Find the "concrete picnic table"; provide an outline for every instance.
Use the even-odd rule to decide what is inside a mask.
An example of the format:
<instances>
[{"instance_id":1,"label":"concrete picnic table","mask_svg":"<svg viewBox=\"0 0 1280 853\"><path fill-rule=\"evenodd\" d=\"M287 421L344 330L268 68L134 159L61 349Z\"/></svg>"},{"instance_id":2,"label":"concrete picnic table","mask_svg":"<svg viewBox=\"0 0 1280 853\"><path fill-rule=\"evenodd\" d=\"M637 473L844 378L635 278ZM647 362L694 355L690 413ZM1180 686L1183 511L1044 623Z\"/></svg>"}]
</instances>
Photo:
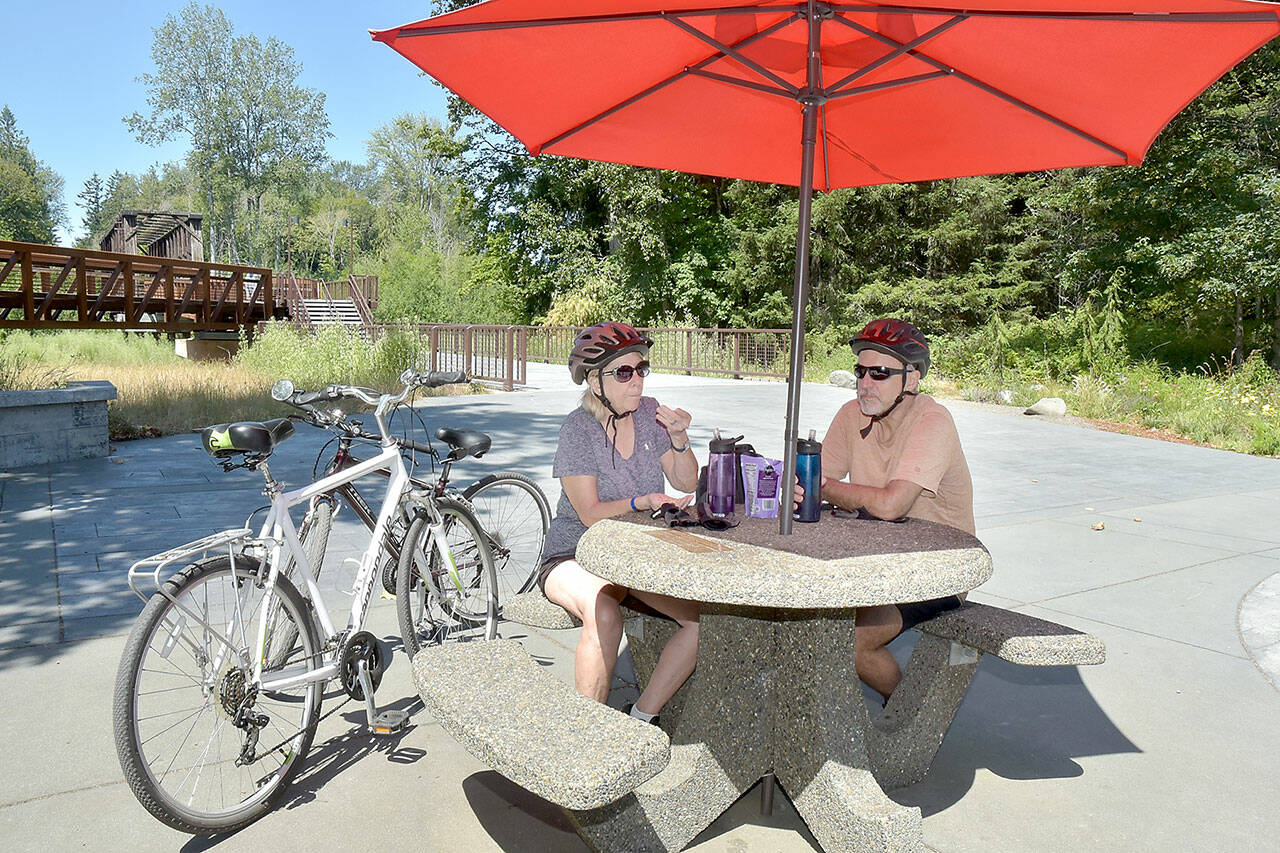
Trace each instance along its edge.
<instances>
[{"instance_id":1,"label":"concrete picnic table","mask_svg":"<svg viewBox=\"0 0 1280 853\"><path fill-rule=\"evenodd\" d=\"M668 528L661 522L600 521L578 542L577 559L586 570L624 586L703 602L697 672L662 716L675 715L670 762L662 772L616 803L571 814L580 833L598 850L681 849L763 776L773 772L820 843L827 850L916 850L923 846L920 812L888 800L876 778L894 780L920 774L937 749L942 733L923 745L916 733L872 724L854 668L854 607L922 600L970 591L989 578L993 567L988 552L975 537L945 526L915 519L896 523L824 517L818 524L796 524L793 536L781 537L776 520L746 519L736 528L715 534L698 528ZM635 633L629 632L639 671L660 648L661 637L653 637L652 650L637 649ZM927 691L900 688L905 703L924 704ZM882 718L896 711L892 701Z\"/></svg>"}]
</instances>

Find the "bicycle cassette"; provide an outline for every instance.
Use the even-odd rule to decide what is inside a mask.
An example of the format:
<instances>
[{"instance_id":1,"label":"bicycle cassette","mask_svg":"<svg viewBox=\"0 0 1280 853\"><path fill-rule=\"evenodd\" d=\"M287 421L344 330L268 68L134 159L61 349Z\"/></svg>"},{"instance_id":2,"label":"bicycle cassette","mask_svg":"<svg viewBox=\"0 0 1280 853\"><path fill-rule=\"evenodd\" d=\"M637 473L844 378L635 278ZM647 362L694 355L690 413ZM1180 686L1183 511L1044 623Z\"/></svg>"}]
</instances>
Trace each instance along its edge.
<instances>
[{"instance_id":1,"label":"bicycle cassette","mask_svg":"<svg viewBox=\"0 0 1280 853\"><path fill-rule=\"evenodd\" d=\"M358 674L357 663L363 659L367 667L372 689L376 691L390 658L390 652L375 636L365 630L351 635L344 644L340 657L339 676L344 690L352 698L362 702L366 698Z\"/></svg>"}]
</instances>

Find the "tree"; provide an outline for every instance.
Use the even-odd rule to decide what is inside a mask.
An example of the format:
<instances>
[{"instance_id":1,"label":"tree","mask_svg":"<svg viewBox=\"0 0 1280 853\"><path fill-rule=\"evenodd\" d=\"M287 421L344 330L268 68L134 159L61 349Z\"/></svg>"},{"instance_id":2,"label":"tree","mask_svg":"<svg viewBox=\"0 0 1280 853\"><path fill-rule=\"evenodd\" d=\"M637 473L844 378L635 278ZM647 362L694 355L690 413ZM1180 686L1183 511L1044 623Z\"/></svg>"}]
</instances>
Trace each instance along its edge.
<instances>
[{"instance_id":1,"label":"tree","mask_svg":"<svg viewBox=\"0 0 1280 853\"><path fill-rule=\"evenodd\" d=\"M263 196L269 191L299 186L305 173L324 160L324 141L329 135L323 94L296 84L301 68L289 46L272 37L263 42L253 35L237 36L225 15L218 8L191 3L155 29L151 55L157 71L139 78L148 90L149 115L133 114L124 120L142 143L157 144L182 135L192 142L187 161L199 176L201 197L208 219L210 256L264 260L274 239L259 240L258 228Z\"/></svg>"},{"instance_id":2,"label":"tree","mask_svg":"<svg viewBox=\"0 0 1280 853\"><path fill-rule=\"evenodd\" d=\"M28 138L17 127L16 118L7 105L0 109L0 239L6 239L42 243L54 243L54 229L64 221L65 213L60 199L63 186L62 178L37 159L30 150Z\"/></svg>"},{"instance_id":3,"label":"tree","mask_svg":"<svg viewBox=\"0 0 1280 853\"><path fill-rule=\"evenodd\" d=\"M79 242L82 247L93 248L94 240L102 234L110 223L104 220L104 204L106 200L106 186L95 171L91 177L85 181L83 189L77 194L78 204L84 211L84 219L85 233Z\"/></svg>"}]
</instances>

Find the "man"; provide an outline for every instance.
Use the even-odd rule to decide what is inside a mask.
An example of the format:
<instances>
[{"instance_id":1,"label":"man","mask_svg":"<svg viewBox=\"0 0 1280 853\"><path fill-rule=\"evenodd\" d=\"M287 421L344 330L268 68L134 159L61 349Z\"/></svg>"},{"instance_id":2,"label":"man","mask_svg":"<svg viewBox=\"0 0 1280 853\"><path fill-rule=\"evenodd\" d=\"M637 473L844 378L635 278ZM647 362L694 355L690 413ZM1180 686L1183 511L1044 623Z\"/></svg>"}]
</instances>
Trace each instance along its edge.
<instances>
[{"instance_id":1,"label":"man","mask_svg":"<svg viewBox=\"0 0 1280 853\"><path fill-rule=\"evenodd\" d=\"M907 516L942 523L973 534L972 481L951 414L929 396L918 394L918 387L931 365L927 339L915 326L894 318L871 321L850 343L856 356L857 398L839 409L823 442L821 498L847 510L862 509L879 519L895 519ZM957 595L923 602L857 609L855 664L860 678L887 699L901 679L901 671L886 645L905 630L961 604Z\"/></svg>"}]
</instances>

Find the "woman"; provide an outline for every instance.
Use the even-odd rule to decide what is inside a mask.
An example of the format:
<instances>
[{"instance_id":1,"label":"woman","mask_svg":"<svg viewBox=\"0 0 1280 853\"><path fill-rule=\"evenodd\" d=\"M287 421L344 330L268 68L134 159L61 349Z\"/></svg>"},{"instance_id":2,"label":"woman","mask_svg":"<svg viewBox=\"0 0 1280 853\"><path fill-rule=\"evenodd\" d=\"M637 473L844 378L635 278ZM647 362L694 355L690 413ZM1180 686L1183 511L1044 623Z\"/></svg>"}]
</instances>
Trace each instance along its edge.
<instances>
[{"instance_id":1,"label":"woman","mask_svg":"<svg viewBox=\"0 0 1280 853\"><path fill-rule=\"evenodd\" d=\"M646 358L652 342L627 324L607 321L578 334L568 363L574 384L586 383L581 406L570 414L562 426L552 474L561 480L562 494L549 531L539 584L547 598L582 620L583 626L575 657L575 682L579 694L606 702L622 633L621 602L629 596L678 622L679 628L663 650L650 681L629 713L654 724L658 713L695 668L698 638L698 604L616 585L587 572L574 558L576 546L587 527L603 519L647 513L669 501L683 508L692 497L675 498L664 493L664 475L678 491L695 492L699 465L688 443L689 412L659 405L653 398L642 396L643 381L649 370Z\"/></svg>"}]
</instances>

